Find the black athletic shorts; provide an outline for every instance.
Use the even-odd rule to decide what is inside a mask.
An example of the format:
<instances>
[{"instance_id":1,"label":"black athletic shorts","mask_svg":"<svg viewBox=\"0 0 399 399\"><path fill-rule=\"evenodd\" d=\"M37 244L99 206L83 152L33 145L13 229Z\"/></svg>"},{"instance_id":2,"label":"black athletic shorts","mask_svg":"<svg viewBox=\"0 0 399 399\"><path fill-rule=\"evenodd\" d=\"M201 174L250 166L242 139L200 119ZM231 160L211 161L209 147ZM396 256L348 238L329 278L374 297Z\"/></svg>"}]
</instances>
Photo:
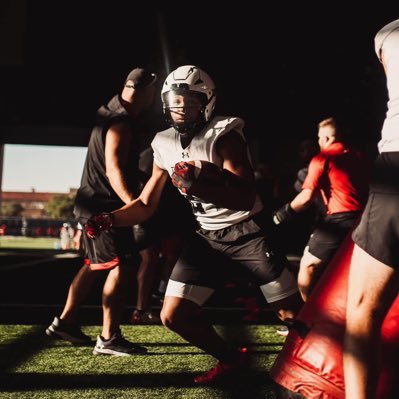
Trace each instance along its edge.
<instances>
[{"instance_id":1,"label":"black athletic shorts","mask_svg":"<svg viewBox=\"0 0 399 399\"><path fill-rule=\"evenodd\" d=\"M207 287L215 289L235 273L233 269L240 266L246 268L254 279L261 285L268 283L279 277L282 271L289 263L287 259L272 243L272 237L266 235L264 222L261 214L224 229L213 231L200 229L189 237L185 246L172 272L170 279L182 283Z\"/></svg>"},{"instance_id":2,"label":"black athletic shorts","mask_svg":"<svg viewBox=\"0 0 399 399\"><path fill-rule=\"evenodd\" d=\"M163 234L159 230L157 224L143 223L142 224L134 225L133 230L134 239L137 245L138 250L140 251L144 249L148 248L160 242Z\"/></svg>"},{"instance_id":3,"label":"black athletic shorts","mask_svg":"<svg viewBox=\"0 0 399 399\"><path fill-rule=\"evenodd\" d=\"M317 225L308 242L309 252L326 263L330 261L341 244L359 219L361 212L343 212L329 215L326 215Z\"/></svg>"},{"instance_id":4,"label":"black athletic shorts","mask_svg":"<svg viewBox=\"0 0 399 399\"><path fill-rule=\"evenodd\" d=\"M186 236L187 232L192 232L196 227L190 204L176 189L169 179L163 191L159 206L153 216L141 224L133 226L135 240L139 250L153 246L154 244L158 244L164 239L176 236Z\"/></svg>"},{"instance_id":5,"label":"black athletic shorts","mask_svg":"<svg viewBox=\"0 0 399 399\"><path fill-rule=\"evenodd\" d=\"M124 227L122 228L111 228L110 230L101 232L95 239L88 238L86 233L83 231L84 251L84 257L90 261L91 268L95 270L105 270L113 268L119 264L134 265L138 264L140 261L140 256L134 240L133 231L131 227Z\"/></svg>"},{"instance_id":6,"label":"black athletic shorts","mask_svg":"<svg viewBox=\"0 0 399 399\"><path fill-rule=\"evenodd\" d=\"M399 270L399 152L384 152L379 155L375 162L374 175L370 185L370 191L368 201L359 224L353 233L352 238L357 245L374 258L387 265Z\"/></svg>"}]
</instances>

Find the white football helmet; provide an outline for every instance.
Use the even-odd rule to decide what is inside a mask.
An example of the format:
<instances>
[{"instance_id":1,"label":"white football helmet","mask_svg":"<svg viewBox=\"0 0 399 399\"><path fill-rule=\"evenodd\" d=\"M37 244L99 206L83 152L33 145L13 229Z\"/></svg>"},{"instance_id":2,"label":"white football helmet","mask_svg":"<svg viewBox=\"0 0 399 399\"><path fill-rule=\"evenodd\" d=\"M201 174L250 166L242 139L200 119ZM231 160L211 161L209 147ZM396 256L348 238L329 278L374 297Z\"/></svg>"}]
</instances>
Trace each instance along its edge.
<instances>
[{"instance_id":1,"label":"white football helmet","mask_svg":"<svg viewBox=\"0 0 399 399\"><path fill-rule=\"evenodd\" d=\"M184 65L171 72L166 79L163 85L161 93L161 97L163 104L163 109L168 122L172 124L179 132L184 133L191 129L197 130L198 127L202 127L205 123L209 121L215 108L216 100L215 86L213 81L208 74L196 66L190 65ZM168 94L172 91L177 93L175 94L183 94L189 92L194 95L197 95L202 105L201 112L201 120L197 122L194 127L192 123L190 126L175 125L170 116L170 111L168 101Z\"/></svg>"}]
</instances>

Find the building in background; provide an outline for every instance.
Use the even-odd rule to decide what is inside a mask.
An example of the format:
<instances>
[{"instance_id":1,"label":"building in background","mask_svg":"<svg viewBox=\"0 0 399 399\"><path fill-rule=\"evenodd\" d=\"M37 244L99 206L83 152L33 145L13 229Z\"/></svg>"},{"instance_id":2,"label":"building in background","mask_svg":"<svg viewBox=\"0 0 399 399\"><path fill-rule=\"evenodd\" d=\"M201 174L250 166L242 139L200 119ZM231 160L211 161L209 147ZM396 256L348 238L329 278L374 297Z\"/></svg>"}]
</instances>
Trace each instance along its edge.
<instances>
[{"instance_id":1,"label":"building in background","mask_svg":"<svg viewBox=\"0 0 399 399\"><path fill-rule=\"evenodd\" d=\"M72 211L67 214L55 216L50 214L50 203L52 203L52 210L54 210L57 198L69 198L72 205L77 189L70 189L69 193L59 193L37 192L34 189L29 192L14 192L6 191L2 192L2 205L0 215L0 236L4 236L8 235L17 236L41 237L45 236L50 237L59 237L62 226L67 223L74 229L76 224L72 215Z\"/></svg>"},{"instance_id":2,"label":"building in background","mask_svg":"<svg viewBox=\"0 0 399 399\"><path fill-rule=\"evenodd\" d=\"M12 192L2 191L2 210L1 215L4 215L3 210L14 204L19 204L21 210L18 216L32 218L44 218L48 217L46 210L46 205L57 196L65 196L65 193L37 192L33 189L29 192ZM67 195L70 197L75 197L77 189L72 187Z\"/></svg>"}]
</instances>

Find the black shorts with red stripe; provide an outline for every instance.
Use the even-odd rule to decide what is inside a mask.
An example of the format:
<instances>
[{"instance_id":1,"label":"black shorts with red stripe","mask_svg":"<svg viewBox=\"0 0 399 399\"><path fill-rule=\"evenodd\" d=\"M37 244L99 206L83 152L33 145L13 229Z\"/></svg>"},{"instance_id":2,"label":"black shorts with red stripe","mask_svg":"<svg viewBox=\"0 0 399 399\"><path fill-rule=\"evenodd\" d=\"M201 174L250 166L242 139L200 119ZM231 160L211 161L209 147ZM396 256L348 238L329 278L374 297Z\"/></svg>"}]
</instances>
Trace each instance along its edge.
<instances>
[{"instance_id":1,"label":"black shorts with red stripe","mask_svg":"<svg viewBox=\"0 0 399 399\"><path fill-rule=\"evenodd\" d=\"M84 232L83 237L83 246L84 256L86 260L85 263L89 264L92 270L108 270L113 268L120 264L129 265L137 265L140 261L140 257L137 246L134 239L132 227L125 227L121 228L111 228L110 230L101 232L95 239L90 239Z\"/></svg>"}]
</instances>

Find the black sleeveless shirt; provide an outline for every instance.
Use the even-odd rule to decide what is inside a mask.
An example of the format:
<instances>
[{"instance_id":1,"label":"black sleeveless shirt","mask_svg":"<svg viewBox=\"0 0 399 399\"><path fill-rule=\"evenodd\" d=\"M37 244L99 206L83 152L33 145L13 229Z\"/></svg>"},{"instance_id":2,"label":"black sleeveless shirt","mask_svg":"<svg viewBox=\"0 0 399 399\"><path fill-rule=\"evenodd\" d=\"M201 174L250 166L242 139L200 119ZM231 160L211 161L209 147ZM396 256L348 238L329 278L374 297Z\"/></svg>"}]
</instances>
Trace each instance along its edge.
<instances>
[{"instance_id":1,"label":"black sleeveless shirt","mask_svg":"<svg viewBox=\"0 0 399 399\"><path fill-rule=\"evenodd\" d=\"M139 135L137 132L138 125L131 118L121 103L119 96L115 95L107 105L99 108L97 112L95 125L92 130L88 146L88 150L87 154L80 186L77 192L75 203L74 213L77 218L87 218L95 214L102 212L109 212L125 205L113 189L106 175L105 160L105 140L108 129L113 125L122 122L128 124L131 128L131 134L134 134L134 139L130 140L130 146L128 154L128 163L125 167L124 174L128 188L137 195L139 192L139 173L138 168L139 150L138 141Z\"/></svg>"}]
</instances>

